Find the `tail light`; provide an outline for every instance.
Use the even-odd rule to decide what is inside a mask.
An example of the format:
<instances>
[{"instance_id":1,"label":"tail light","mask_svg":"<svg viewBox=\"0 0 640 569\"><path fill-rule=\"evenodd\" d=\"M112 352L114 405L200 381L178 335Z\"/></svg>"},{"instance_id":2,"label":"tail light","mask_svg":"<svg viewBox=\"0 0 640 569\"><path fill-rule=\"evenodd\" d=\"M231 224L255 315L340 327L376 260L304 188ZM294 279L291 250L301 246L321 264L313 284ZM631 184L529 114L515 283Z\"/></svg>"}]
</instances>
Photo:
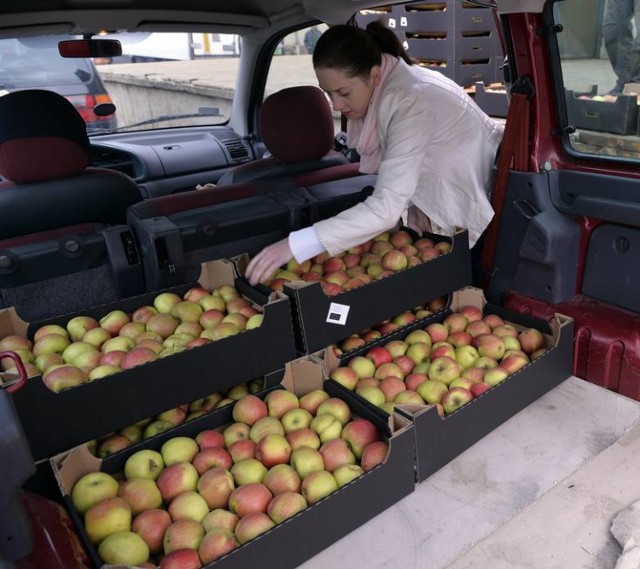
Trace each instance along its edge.
<instances>
[{"instance_id":1,"label":"tail light","mask_svg":"<svg viewBox=\"0 0 640 569\"><path fill-rule=\"evenodd\" d=\"M112 120L113 116L98 116L93 112L93 108L98 104L112 102L111 97L107 94L99 94L95 95L86 95L68 96L67 99L72 103L83 119L87 124Z\"/></svg>"}]
</instances>

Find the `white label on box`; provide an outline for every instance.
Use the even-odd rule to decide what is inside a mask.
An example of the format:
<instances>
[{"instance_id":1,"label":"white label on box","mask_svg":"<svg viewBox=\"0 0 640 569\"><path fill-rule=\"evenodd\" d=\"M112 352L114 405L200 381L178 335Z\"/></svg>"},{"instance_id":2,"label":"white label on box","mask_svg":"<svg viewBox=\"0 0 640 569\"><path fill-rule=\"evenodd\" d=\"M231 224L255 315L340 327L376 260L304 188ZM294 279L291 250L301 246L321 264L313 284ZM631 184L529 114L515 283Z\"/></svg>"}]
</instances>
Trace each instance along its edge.
<instances>
[{"instance_id":1,"label":"white label on box","mask_svg":"<svg viewBox=\"0 0 640 569\"><path fill-rule=\"evenodd\" d=\"M331 303L329 309L326 320L327 323L337 324L341 325L345 325L346 323L350 307L346 305L335 303Z\"/></svg>"},{"instance_id":2,"label":"white label on box","mask_svg":"<svg viewBox=\"0 0 640 569\"><path fill-rule=\"evenodd\" d=\"M389 18L388 23L388 27L394 29L392 28L396 28L396 22L395 18Z\"/></svg>"},{"instance_id":3,"label":"white label on box","mask_svg":"<svg viewBox=\"0 0 640 569\"><path fill-rule=\"evenodd\" d=\"M400 18L400 26L403 27L407 27L408 23L407 22L407 17L404 16Z\"/></svg>"}]
</instances>

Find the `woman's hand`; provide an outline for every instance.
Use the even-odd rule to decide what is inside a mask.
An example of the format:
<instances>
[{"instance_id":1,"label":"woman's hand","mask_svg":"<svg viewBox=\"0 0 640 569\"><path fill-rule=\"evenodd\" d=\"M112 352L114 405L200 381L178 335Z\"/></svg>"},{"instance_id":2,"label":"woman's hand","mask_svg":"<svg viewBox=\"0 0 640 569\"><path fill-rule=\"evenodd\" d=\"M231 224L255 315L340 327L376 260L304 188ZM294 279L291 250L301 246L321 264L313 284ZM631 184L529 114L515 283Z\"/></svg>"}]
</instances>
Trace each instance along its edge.
<instances>
[{"instance_id":1,"label":"woman's hand","mask_svg":"<svg viewBox=\"0 0 640 569\"><path fill-rule=\"evenodd\" d=\"M424 232L432 233L432 226L429 217L424 212L414 205L412 205L408 208L407 217L407 226L415 231L421 236Z\"/></svg>"},{"instance_id":2,"label":"woman's hand","mask_svg":"<svg viewBox=\"0 0 640 569\"><path fill-rule=\"evenodd\" d=\"M254 285L267 279L281 266L294 257L289 246L288 237L282 240L268 246L264 249L250 261L245 274L251 284Z\"/></svg>"}]
</instances>

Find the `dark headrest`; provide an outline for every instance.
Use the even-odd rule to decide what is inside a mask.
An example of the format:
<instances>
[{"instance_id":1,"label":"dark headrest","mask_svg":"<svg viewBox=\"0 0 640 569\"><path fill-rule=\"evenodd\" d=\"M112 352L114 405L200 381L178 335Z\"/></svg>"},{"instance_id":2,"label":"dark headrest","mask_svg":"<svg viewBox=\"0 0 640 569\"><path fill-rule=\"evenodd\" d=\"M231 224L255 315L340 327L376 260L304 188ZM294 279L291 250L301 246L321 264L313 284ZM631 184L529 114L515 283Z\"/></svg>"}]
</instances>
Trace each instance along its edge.
<instances>
[{"instance_id":1,"label":"dark headrest","mask_svg":"<svg viewBox=\"0 0 640 569\"><path fill-rule=\"evenodd\" d=\"M89 142L84 121L73 105L64 97L51 91L41 90L21 90L0 97L0 175L9 180L19 183L37 182L79 175L89 164Z\"/></svg>"},{"instance_id":2,"label":"dark headrest","mask_svg":"<svg viewBox=\"0 0 640 569\"><path fill-rule=\"evenodd\" d=\"M260 133L267 148L274 158L284 163L299 162L320 159L332 149L334 136L334 127L332 114L329 102L321 89L311 86L299 86L284 89L267 97L263 103L260 113Z\"/></svg>"}]
</instances>

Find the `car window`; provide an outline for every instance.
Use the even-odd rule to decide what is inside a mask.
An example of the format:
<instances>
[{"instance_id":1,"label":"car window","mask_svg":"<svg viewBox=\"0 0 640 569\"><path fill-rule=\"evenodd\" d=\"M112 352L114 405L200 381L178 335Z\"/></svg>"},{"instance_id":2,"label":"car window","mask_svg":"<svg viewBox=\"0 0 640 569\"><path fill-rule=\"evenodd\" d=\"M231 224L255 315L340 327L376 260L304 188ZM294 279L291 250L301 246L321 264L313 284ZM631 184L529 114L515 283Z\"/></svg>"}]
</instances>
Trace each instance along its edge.
<instances>
[{"instance_id":1,"label":"car window","mask_svg":"<svg viewBox=\"0 0 640 569\"><path fill-rule=\"evenodd\" d=\"M315 43L327 26L323 24L302 29L286 35L277 45L270 66L265 87L265 98L271 94L283 88L307 85L318 86L318 81L313 69L312 54ZM339 113L334 113L335 133L341 130Z\"/></svg>"},{"instance_id":2,"label":"car window","mask_svg":"<svg viewBox=\"0 0 640 569\"><path fill-rule=\"evenodd\" d=\"M631 49L636 26L632 18L633 3L628 3L631 13L607 13L607 5L614 7L619 4L602 0L568 0L553 5L553 22L562 26L556 35L560 67L556 73L560 95L560 104L565 107L568 145L571 151L619 159L640 160L640 141L638 123L638 97L640 93L640 73L633 71L634 59L639 55ZM580 16L586 13L592 14L588 19Z\"/></svg>"}]
</instances>

